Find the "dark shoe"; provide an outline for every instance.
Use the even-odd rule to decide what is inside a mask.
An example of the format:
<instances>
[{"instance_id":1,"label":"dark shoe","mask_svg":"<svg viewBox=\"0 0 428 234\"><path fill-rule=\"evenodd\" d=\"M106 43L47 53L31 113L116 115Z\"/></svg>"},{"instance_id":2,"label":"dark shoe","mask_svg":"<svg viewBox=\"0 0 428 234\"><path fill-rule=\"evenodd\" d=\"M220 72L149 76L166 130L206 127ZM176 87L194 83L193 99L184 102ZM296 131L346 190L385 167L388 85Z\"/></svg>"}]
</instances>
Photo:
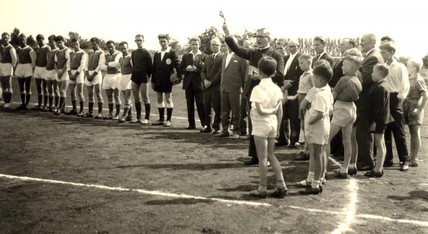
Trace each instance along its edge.
<instances>
[{"instance_id":1,"label":"dark shoe","mask_svg":"<svg viewBox=\"0 0 428 234\"><path fill-rule=\"evenodd\" d=\"M110 120L114 118L113 117L111 114L109 114L105 116L104 119Z\"/></svg>"},{"instance_id":2,"label":"dark shoe","mask_svg":"<svg viewBox=\"0 0 428 234\"><path fill-rule=\"evenodd\" d=\"M305 154L302 150L298 156L293 159L296 161L305 161L309 160L309 156L310 158L309 154Z\"/></svg>"},{"instance_id":3,"label":"dark shoe","mask_svg":"<svg viewBox=\"0 0 428 234\"><path fill-rule=\"evenodd\" d=\"M223 132L219 133L216 137L224 137L222 138L227 137L228 137L231 135L227 132Z\"/></svg>"},{"instance_id":4,"label":"dark shoe","mask_svg":"<svg viewBox=\"0 0 428 234\"><path fill-rule=\"evenodd\" d=\"M257 159L252 158L252 159L249 160L244 162L245 165L258 165L258 163L259 163Z\"/></svg>"},{"instance_id":5,"label":"dark shoe","mask_svg":"<svg viewBox=\"0 0 428 234\"><path fill-rule=\"evenodd\" d=\"M122 117L118 119L118 123L125 123L126 121L126 117L122 116Z\"/></svg>"},{"instance_id":6,"label":"dark shoe","mask_svg":"<svg viewBox=\"0 0 428 234\"><path fill-rule=\"evenodd\" d=\"M364 176L369 177L377 177L379 178L383 176L384 172L383 170L380 172L376 172L373 170L369 171L364 174Z\"/></svg>"},{"instance_id":7,"label":"dark shoe","mask_svg":"<svg viewBox=\"0 0 428 234\"><path fill-rule=\"evenodd\" d=\"M252 191L248 194L252 197L261 198L266 198L267 196L267 191L260 192L259 190L255 190L253 191Z\"/></svg>"},{"instance_id":8,"label":"dark shoe","mask_svg":"<svg viewBox=\"0 0 428 234\"><path fill-rule=\"evenodd\" d=\"M347 179L348 177L349 170L348 173L343 173L339 171L337 171L336 176L337 178L342 179Z\"/></svg>"},{"instance_id":9,"label":"dark shoe","mask_svg":"<svg viewBox=\"0 0 428 234\"><path fill-rule=\"evenodd\" d=\"M212 131L212 129L207 127L202 129L201 128L200 133L211 133Z\"/></svg>"},{"instance_id":10,"label":"dark shoe","mask_svg":"<svg viewBox=\"0 0 428 234\"><path fill-rule=\"evenodd\" d=\"M357 168L348 168L348 175L354 176L355 174L356 176L358 171Z\"/></svg>"},{"instance_id":11,"label":"dark shoe","mask_svg":"<svg viewBox=\"0 0 428 234\"><path fill-rule=\"evenodd\" d=\"M369 165L360 165L362 166L357 166L357 169L360 171L369 171L373 170L374 167Z\"/></svg>"},{"instance_id":12,"label":"dark shoe","mask_svg":"<svg viewBox=\"0 0 428 234\"><path fill-rule=\"evenodd\" d=\"M297 142L293 143L293 142L288 145L289 148L293 148L293 149L298 147L299 145L300 147L300 143Z\"/></svg>"},{"instance_id":13,"label":"dark shoe","mask_svg":"<svg viewBox=\"0 0 428 234\"><path fill-rule=\"evenodd\" d=\"M287 146L288 144L288 142L283 141L279 141L275 143L275 146L279 147L282 146Z\"/></svg>"},{"instance_id":14,"label":"dark shoe","mask_svg":"<svg viewBox=\"0 0 428 234\"><path fill-rule=\"evenodd\" d=\"M392 167L394 163L393 162L392 160L385 160L383 166L384 167Z\"/></svg>"},{"instance_id":15,"label":"dark shoe","mask_svg":"<svg viewBox=\"0 0 428 234\"><path fill-rule=\"evenodd\" d=\"M22 110L27 110L27 106L24 104L22 104L16 108L17 111Z\"/></svg>"},{"instance_id":16,"label":"dark shoe","mask_svg":"<svg viewBox=\"0 0 428 234\"><path fill-rule=\"evenodd\" d=\"M220 133L219 130L215 130L212 132L214 135L218 135Z\"/></svg>"},{"instance_id":17,"label":"dark shoe","mask_svg":"<svg viewBox=\"0 0 428 234\"><path fill-rule=\"evenodd\" d=\"M305 195L309 195L311 194L316 195L322 193L323 190L321 184L318 188L306 187L305 190L299 191L299 193Z\"/></svg>"},{"instance_id":18,"label":"dark shoe","mask_svg":"<svg viewBox=\"0 0 428 234\"><path fill-rule=\"evenodd\" d=\"M164 121L162 120L157 120L156 122L152 123L152 125L157 126L164 125Z\"/></svg>"},{"instance_id":19,"label":"dark shoe","mask_svg":"<svg viewBox=\"0 0 428 234\"><path fill-rule=\"evenodd\" d=\"M130 115L126 116L125 121L130 122L131 122L133 118L131 117L133 116Z\"/></svg>"},{"instance_id":20,"label":"dark shoe","mask_svg":"<svg viewBox=\"0 0 428 234\"><path fill-rule=\"evenodd\" d=\"M194 126L189 126L184 129L191 130L196 129L196 127Z\"/></svg>"},{"instance_id":21,"label":"dark shoe","mask_svg":"<svg viewBox=\"0 0 428 234\"><path fill-rule=\"evenodd\" d=\"M129 122L132 123L140 123L140 119L135 118L137 119L133 119Z\"/></svg>"},{"instance_id":22,"label":"dark shoe","mask_svg":"<svg viewBox=\"0 0 428 234\"><path fill-rule=\"evenodd\" d=\"M93 113L89 113L89 112L84 116L86 117L93 118L94 117Z\"/></svg>"},{"instance_id":23,"label":"dark shoe","mask_svg":"<svg viewBox=\"0 0 428 234\"><path fill-rule=\"evenodd\" d=\"M284 198L286 196L287 192L288 192L286 188L278 188L277 186L273 192L269 194L270 197L279 198Z\"/></svg>"},{"instance_id":24,"label":"dark shoe","mask_svg":"<svg viewBox=\"0 0 428 234\"><path fill-rule=\"evenodd\" d=\"M95 118L96 119L103 119L102 113L100 113L96 115Z\"/></svg>"}]
</instances>

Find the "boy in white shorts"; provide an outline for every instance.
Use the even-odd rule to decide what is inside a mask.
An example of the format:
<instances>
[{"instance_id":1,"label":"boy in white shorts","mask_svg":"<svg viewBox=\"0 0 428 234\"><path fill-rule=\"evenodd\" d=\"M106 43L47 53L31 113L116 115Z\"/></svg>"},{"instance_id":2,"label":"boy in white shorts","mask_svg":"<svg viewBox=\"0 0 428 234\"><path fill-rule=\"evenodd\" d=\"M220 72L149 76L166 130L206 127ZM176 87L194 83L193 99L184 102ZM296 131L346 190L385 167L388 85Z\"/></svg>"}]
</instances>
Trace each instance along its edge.
<instances>
[{"instance_id":1,"label":"boy in white shorts","mask_svg":"<svg viewBox=\"0 0 428 234\"><path fill-rule=\"evenodd\" d=\"M80 47L79 41L75 38L71 38L71 46L73 50L70 54L70 67L71 69L69 73L69 77L70 81L69 86L70 93L72 105L72 110L65 114L72 115L76 115L83 116L84 100L83 88L84 76L84 71L86 63L87 58L87 54ZM77 100L76 93L79 98L80 104L80 109L78 113L77 109Z\"/></svg>"},{"instance_id":2,"label":"boy in white shorts","mask_svg":"<svg viewBox=\"0 0 428 234\"><path fill-rule=\"evenodd\" d=\"M11 84L11 77L13 73L13 67L16 65L17 59L16 51L13 46L9 43L10 35L5 31L2 35L0 47L0 83L1 83L3 99L5 104L4 104L3 108L8 109L10 108L10 104L13 91Z\"/></svg>"},{"instance_id":3,"label":"boy in white shorts","mask_svg":"<svg viewBox=\"0 0 428 234\"><path fill-rule=\"evenodd\" d=\"M55 40L59 49L56 54L57 64L57 72L58 74L57 79L60 97L59 101L59 105L57 111L56 110L55 115L60 115L61 113L65 113L65 102L67 90L69 82L70 62L70 52L71 52L69 48L65 46L65 41L63 37L61 36L57 36Z\"/></svg>"},{"instance_id":4,"label":"boy in white shorts","mask_svg":"<svg viewBox=\"0 0 428 234\"><path fill-rule=\"evenodd\" d=\"M271 79L276 73L277 61L271 57L265 56L260 59L258 63L260 82L252 91L250 99L252 107L250 114L253 125L252 135L254 136L258 159L259 161L259 169L260 183L258 189L250 193L250 195L260 198L265 198L267 195L267 162L269 161L275 174L276 180L276 188L270 195L274 197L281 198L285 196L287 192L287 188L284 181L281 165L280 164L274 153L275 141L276 136L278 136L282 117L282 105L283 94L281 90Z\"/></svg>"},{"instance_id":5,"label":"boy in white shorts","mask_svg":"<svg viewBox=\"0 0 428 234\"><path fill-rule=\"evenodd\" d=\"M109 114L103 118L108 119L118 120L121 106L120 94L117 86L121 76L120 67L120 58L122 57L122 53L116 50L114 42L110 40L106 44L108 51L105 55L105 59L106 63L104 68L107 70L103 80L103 89L105 90L108 101ZM116 113L113 117L113 107L116 103Z\"/></svg>"},{"instance_id":6,"label":"boy in white shorts","mask_svg":"<svg viewBox=\"0 0 428 234\"><path fill-rule=\"evenodd\" d=\"M38 45L34 50L36 55L36 65L34 71L33 78L35 79L38 96L38 105L32 109L37 110L44 110L47 104L48 98L46 82L47 70L46 72L47 58L47 54L50 49L47 45L44 44L44 36L41 34L37 34L36 38ZM44 100L43 105L41 104Z\"/></svg>"},{"instance_id":7,"label":"boy in white shorts","mask_svg":"<svg viewBox=\"0 0 428 234\"><path fill-rule=\"evenodd\" d=\"M35 52L31 47L27 45L27 38L24 34L20 34L18 39L19 41L19 46L16 50L18 59L18 63L15 72L15 74L18 80L20 92L21 100L21 105L15 109L17 110L26 110L31 96L31 81L33 74L33 70L35 66L36 58Z\"/></svg>"},{"instance_id":8,"label":"boy in white shorts","mask_svg":"<svg viewBox=\"0 0 428 234\"><path fill-rule=\"evenodd\" d=\"M94 117L93 112L94 100L94 92L97 97L98 103L98 114L94 118L102 119L103 102L103 98L101 92L101 88L102 78L101 69L105 64L105 56L103 50L100 49L99 44L99 39L95 37L90 39L91 45L92 50L88 54L87 70L85 73L86 78L85 80L85 84L87 88L88 93L89 105L88 103L89 110L85 117Z\"/></svg>"},{"instance_id":9,"label":"boy in white shorts","mask_svg":"<svg viewBox=\"0 0 428 234\"><path fill-rule=\"evenodd\" d=\"M121 69L121 76L118 83L118 87L122 94L124 98L125 102L124 108L122 116L118 121L120 123L127 121L132 121L132 113L131 108L132 104L131 100L132 88L132 83L131 78L133 69L131 59L131 55L128 50L128 46L127 42L121 42L119 45L119 49L122 53L123 56L120 61Z\"/></svg>"},{"instance_id":10,"label":"boy in white shorts","mask_svg":"<svg viewBox=\"0 0 428 234\"><path fill-rule=\"evenodd\" d=\"M46 77L46 82L47 90L49 98L49 106L44 110L47 111L56 111L57 106L59 97L55 91L56 89L57 91L57 71L56 54L58 50L55 40L56 36L52 35L48 37L49 45L50 49L47 54ZM55 96L55 103L53 106L53 100Z\"/></svg>"}]
</instances>

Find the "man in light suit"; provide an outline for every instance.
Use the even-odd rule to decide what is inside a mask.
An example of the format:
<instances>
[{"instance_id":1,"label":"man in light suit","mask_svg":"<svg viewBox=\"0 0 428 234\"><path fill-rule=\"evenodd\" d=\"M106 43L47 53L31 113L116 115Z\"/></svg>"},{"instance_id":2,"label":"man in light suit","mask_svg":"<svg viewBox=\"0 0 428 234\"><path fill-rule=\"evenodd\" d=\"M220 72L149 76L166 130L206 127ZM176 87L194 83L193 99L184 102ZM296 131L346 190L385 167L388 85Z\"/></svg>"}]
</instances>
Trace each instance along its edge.
<instances>
[{"instance_id":1,"label":"man in light suit","mask_svg":"<svg viewBox=\"0 0 428 234\"><path fill-rule=\"evenodd\" d=\"M371 111L367 105L368 93L368 89L372 82L372 77L373 67L378 63L384 63L384 59L378 50L375 49L376 39L375 34L366 34L362 36L361 41L362 52L365 53L365 57L360 68L362 88L359 99L356 103L357 107L357 118L354 126L357 126L356 135L358 146L358 157L359 165L358 170L372 170L374 166L374 162L372 156L372 135L368 126L370 125L368 116Z\"/></svg>"},{"instance_id":2,"label":"man in light suit","mask_svg":"<svg viewBox=\"0 0 428 234\"><path fill-rule=\"evenodd\" d=\"M231 117L233 126L241 126L240 125L241 115L241 98L248 68L248 64L247 61L239 57L233 53L228 46L224 42L223 46L227 47L228 53L223 56L222 64L221 81L220 89L221 97L221 119L223 131L219 135L219 137L229 137L229 131L228 131L230 123L229 118L229 113L232 112L232 117ZM237 127L233 130L234 132L231 138L239 138L240 133L240 129Z\"/></svg>"},{"instance_id":3,"label":"man in light suit","mask_svg":"<svg viewBox=\"0 0 428 234\"><path fill-rule=\"evenodd\" d=\"M204 62L207 56L199 50L200 44L200 39L196 37L190 39L190 43L191 51L183 55L179 68L180 74L184 75L183 88L185 91L187 107L188 122L189 124L186 129L196 129L195 118L195 102L197 109L198 115L202 125L206 124L205 123L205 117L203 101L203 89L201 77L201 71L204 65Z\"/></svg>"},{"instance_id":4,"label":"man in light suit","mask_svg":"<svg viewBox=\"0 0 428 234\"><path fill-rule=\"evenodd\" d=\"M220 51L221 42L219 38L213 38L211 41L210 47L213 52L212 54L206 57L203 68L201 73L201 77L203 84L204 92L203 90L204 107L205 119L204 128L199 132L204 133L209 133L213 131L214 134L219 134L220 125L221 121L221 105L220 90L221 70L221 66L223 58L223 55ZM211 116L212 108L214 111L214 121L215 122L211 123Z\"/></svg>"},{"instance_id":5,"label":"man in light suit","mask_svg":"<svg viewBox=\"0 0 428 234\"><path fill-rule=\"evenodd\" d=\"M298 86L300 77L303 73L299 66L298 58L300 57L301 53L299 49L299 45L295 40L290 40L287 45L288 50L289 54L284 57L285 66L284 73L284 79L290 82L292 86L287 89L288 93L287 102L283 105L284 113L280 130L280 135L278 138L277 146L283 146L288 144L289 142L291 147L295 147L298 142L300 133L299 105L297 94Z\"/></svg>"}]
</instances>

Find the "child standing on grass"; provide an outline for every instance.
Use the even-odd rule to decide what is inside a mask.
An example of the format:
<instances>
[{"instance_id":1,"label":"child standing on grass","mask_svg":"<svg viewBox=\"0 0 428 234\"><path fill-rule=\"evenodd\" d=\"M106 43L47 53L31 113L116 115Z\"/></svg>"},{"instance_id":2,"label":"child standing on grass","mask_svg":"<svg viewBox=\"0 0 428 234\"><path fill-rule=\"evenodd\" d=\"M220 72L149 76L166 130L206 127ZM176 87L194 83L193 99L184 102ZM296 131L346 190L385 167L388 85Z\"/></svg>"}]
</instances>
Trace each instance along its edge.
<instances>
[{"instance_id":1,"label":"child standing on grass","mask_svg":"<svg viewBox=\"0 0 428 234\"><path fill-rule=\"evenodd\" d=\"M419 73L421 69L421 63L415 60L411 59L407 63L407 69L409 74L410 84L410 88L409 92L407 96L403 102L404 120L409 127L411 141L410 148L410 159L409 166L414 167L418 167L418 155L421 145L420 128L423 121L424 115L424 108L428 98L427 89L426 84L423 77Z\"/></svg>"},{"instance_id":2,"label":"child standing on grass","mask_svg":"<svg viewBox=\"0 0 428 234\"><path fill-rule=\"evenodd\" d=\"M252 134L254 137L259 163L259 169L260 183L258 189L249 194L259 198L263 198L267 197L267 161L269 161L274 171L277 183L277 186L270 196L281 198L285 196L287 191L282 172L281 166L274 153L275 142L275 138L278 134L279 127L282 117L282 101L283 95L280 89L271 79L276 73L277 62L271 57L265 55L258 63L260 82L252 91L250 99L252 107L250 114L253 122L253 129Z\"/></svg>"},{"instance_id":3,"label":"child standing on grass","mask_svg":"<svg viewBox=\"0 0 428 234\"><path fill-rule=\"evenodd\" d=\"M368 101L367 105L371 111L368 118L370 125L370 132L374 134L374 141L376 149L376 162L375 166L372 170L365 173L364 176L371 177L383 177L383 165L385 160L386 154L386 149L384 135L385 130L387 122L389 122L389 94L386 89L384 79L389 75L389 70L387 66L383 64L379 64L374 66L372 76L373 81L370 85L368 89Z\"/></svg>"},{"instance_id":4,"label":"child standing on grass","mask_svg":"<svg viewBox=\"0 0 428 234\"><path fill-rule=\"evenodd\" d=\"M333 109L333 97L331 91L331 89L328 84L332 77L332 69L328 64L322 63L314 67L313 72L314 86L317 90L312 100L310 109L305 114L305 135L310 151L310 156L313 157L314 177L310 187L306 186L305 190L300 191L301 194L318 194L322 192L322 186L319 185L326 167L326 163L324 159L324 151L329 139L330 125L330 115Z\"/></svg>"},{"instance_id":5,"label":"child standing on grass","mask_svg":"<svg viewBox=\"0 0 428 234\"><path fill-rule=\"evenodd\" d=\"M347 171L351 161L355 162L357 154L357 144L356 137L351 137L357 135L353 134L353 124L356 119L356 107L354 103L359 99L359 94L362 90L362 85L356 74L361 66L362 59L362 55L360 51L356 49L350 49L344 52L344 58L342 68L344 76L340 78L333 90L333 97L335 100L333 116L331 123L329 144L325 147L327 159L330 155L330 142L340 129L342 132L342 140L344 148L344 162L340 170L335 176L342 179L348 178L348 173L352 175L356 175L356 169L355 164L349 172Z\"/></svg>"}]
</instances>

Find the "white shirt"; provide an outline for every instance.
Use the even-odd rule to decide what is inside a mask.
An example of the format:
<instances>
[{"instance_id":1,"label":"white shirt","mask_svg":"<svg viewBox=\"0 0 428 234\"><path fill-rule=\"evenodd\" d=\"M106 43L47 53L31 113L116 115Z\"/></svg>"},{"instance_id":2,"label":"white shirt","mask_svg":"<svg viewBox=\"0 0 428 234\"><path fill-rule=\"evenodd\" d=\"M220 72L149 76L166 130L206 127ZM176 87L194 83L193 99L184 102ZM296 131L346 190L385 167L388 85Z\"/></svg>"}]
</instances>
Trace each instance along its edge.
<instances>
[{"instance_id":1,"label":"white shirt","mask_svg":"<svg viewBox=\"0 0 428 234\"><path fill-rule=\"evenodd\" d=\"M226 56L226 60L225 69L227 67L230 62L231 59L234 54L235 53L231 52L227 54Z\"/></svg>"},{"instance_id":2,"label":"white shirt","mask_svg":"<svg viewBox=\"0 0 428 234\"><path fill-rule=\"evenodd\" d=\"M290 54L289 60L288 58L286 65L285 63L285 68L283 74L286 75L290 67L292 62L297 54L297 52L294 54Z\"/></svg>"},{"instance_id":3,"label":"white shirt","mask_svg":"<svg viewBox=\"0 0 428 234\"><path fill-rule=\"evenodd\" d=\"M159 50L161 51L157 51L161 54L160 60L161 58L161 62L162 61L165 54L165 53L170 52L170 49L172 48L168 47L167 48L165 51Z\"/></svg>"},{"instance_id":4,"label":"white shirt","mask_svg":"<svg viewBox=\"0 0 428 234\"><path fill-rule=\"evenodd\" d=\"M389 66L389 74L385 79L385 87L388 92L397 92L398 94L398 98L403 99L406 97L409 91L410 87L407 69L405 65L399 62L395 59L393 59L393 60Z\"/></svg>"}]
</instances>

